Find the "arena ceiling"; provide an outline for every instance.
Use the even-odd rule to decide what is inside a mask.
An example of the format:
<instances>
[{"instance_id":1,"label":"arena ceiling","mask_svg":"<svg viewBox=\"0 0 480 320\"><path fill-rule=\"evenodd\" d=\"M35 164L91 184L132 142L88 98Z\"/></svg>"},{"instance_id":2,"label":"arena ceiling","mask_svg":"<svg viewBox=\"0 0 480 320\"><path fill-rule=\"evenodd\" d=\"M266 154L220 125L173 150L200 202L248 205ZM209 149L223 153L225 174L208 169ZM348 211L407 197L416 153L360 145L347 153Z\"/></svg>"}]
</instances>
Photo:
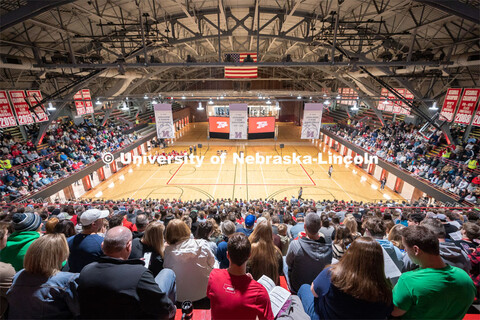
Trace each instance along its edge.
<instances>
[{"instance_id":1,"label":"arena ceiling","mask_svg":"<svg viewBox=\"0 0 480 320\"><path fill-rule=\"evenodd\" d=\"M382 86L405 87L414 93L420 107L426 107L429 101L441 98L449 86L478 86L480 69L479 0L426 0L410 1L388 0L94 0L1 0L0 7L1 47L0 76L1 88L40 88L49 99L68 101L79 88L89 86L94 97L125 96L129 95L198 93L206 82L211 90L225 82L223 70L225 53L258 52L259 77L251 82L261 81L268 95L269 81L281 81L287 92L317 95L323 90L334 91L339 87L349 87L357 90L362 99L378 96ZM240 91L248 91L249 86L238 85Z\"/></svg>"}]
</instances>

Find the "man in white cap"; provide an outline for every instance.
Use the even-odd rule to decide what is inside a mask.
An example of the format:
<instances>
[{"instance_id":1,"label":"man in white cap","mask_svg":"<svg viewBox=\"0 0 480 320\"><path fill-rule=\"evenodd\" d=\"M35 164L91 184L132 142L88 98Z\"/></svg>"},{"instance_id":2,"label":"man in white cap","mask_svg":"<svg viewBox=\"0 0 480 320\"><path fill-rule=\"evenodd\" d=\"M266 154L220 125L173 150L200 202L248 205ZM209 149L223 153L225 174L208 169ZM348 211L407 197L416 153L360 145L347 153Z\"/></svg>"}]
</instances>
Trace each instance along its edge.
<instances>
[{"instance_id":1,"label":"man in white cap","mask_svg":"<svg viewBox=\"0 0 480 320\"><path fill-rule=\"evenodd\" d=\"M88 209L80 216L80 222L82 226L82 232L67 239L70 251L70 254L68 259L69 271L73 273L78 273L88 264L97 261L103 253L102 251L101 244L103 241L103 237L97 234L102 228L104 223L104 219L109 216L109 210Z\"/></svg>"}]
</instances>

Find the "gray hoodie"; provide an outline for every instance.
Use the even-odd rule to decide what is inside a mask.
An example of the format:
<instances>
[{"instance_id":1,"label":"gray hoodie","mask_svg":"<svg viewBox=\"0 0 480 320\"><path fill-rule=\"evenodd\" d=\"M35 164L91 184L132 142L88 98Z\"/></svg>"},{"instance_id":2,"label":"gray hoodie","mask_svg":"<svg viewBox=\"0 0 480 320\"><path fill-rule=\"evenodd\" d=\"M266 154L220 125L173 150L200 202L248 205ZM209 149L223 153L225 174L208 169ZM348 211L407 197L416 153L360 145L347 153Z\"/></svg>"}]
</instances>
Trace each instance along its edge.
<instances>
[{"instance_id":1,"label":"gray hoodie","mask_svg":"<svg viewBox=\"0 0 480 320\"><path fill-rule=\"evenodd\" d=\"M440 242L440 255L444 262L448 265L457 267L462 269L468 273L471 269L471 263L467 255L464 250L457 246L453 243L449 242ZM410 271L418 268L418 265L414 264L410 259L407 253L404 258L404 267L403 272Z\"/></svg>"},{"instance_id":2,"label":"gray hoodie","mask_svg":"<svg viewBox=\"0 0 480 320\"><path fill-rule=\"evenodd\" d=\"M313 281L324 268L324 267L332 262L332 245L323 243L304 237L302 237L297 240L293 240L290 245L286 257L286 262L288 266L288 276L291 288L292 291L296 293L302 284L311 284Z\"/></svg>"}]
</instances>

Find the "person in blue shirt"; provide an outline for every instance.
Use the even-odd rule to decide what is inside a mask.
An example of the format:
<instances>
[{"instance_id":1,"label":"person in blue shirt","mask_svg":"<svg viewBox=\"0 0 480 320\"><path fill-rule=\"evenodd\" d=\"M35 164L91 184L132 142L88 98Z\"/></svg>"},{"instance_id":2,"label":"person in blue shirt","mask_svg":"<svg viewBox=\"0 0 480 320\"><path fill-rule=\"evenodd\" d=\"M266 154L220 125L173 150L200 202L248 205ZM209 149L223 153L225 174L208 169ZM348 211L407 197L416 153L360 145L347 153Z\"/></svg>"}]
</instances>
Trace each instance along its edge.
<instances>
[{"instance_id":1,"label":"person in blue shirt","mask_svg":"<svg viewBox=\"0 0 480 320\"><path fill-rule=\"evenodd\" d=\"M95 233L100 231L103 226L103 220L110 215L108 210L89 209L82 214L80 218L80 222L82 226L82 233L76 235L68 238L68 243L70 251L70 255L68 259L69 270L72 272L79 272L88 264L97 261L103 253L101 246L104 238Z\"/></svg>"},{"instance_id":2,"label":"person in blue shirt","mask_svg":"<svg viewBox=\"0 0 480 320\"><path fill-rule=\"evenodd\" d=\"M391 284L387 279L384 272L384 262L382 246L376 241L369 237L360 237L351 244L340 261L336 264L325 269L318 275L311 285L305 284L300 287L298 295L302 302L305 311L313 320L322 319L385 319L393 311L392 292Z\"/></svg>"},{"instance_id":3,"label":"person in blue shirt","mask_svg":"<svg viewBox=\"0 0 480 320\"><path fill-rule=\"evenodd\" d=\"M236 232L240 232L245 234L247 237L251 235L249 234L252 234L254 226L256 219L255 215L248 215L245 219L244 225L245 223L245 228L241 226L237 227L237 228Z\"/></svg>"},{"instance_id":4,"label":"person in blue shirt","mask_svg":"<svg viewBox=\"0 0 480 320\"><path fill-rule=\"evenodd\" d=\"M219 262L220 266L221 269L225 269L229 267L229 261L227 257L227 252L228 240L229 236L235 233L236 232L235 228L235 224L231 221L230 220L226 220L221 224L221 228L222 234L224 238L220 243L218 243L216 254L216 258Z\"/></svg>"}]
</instances>

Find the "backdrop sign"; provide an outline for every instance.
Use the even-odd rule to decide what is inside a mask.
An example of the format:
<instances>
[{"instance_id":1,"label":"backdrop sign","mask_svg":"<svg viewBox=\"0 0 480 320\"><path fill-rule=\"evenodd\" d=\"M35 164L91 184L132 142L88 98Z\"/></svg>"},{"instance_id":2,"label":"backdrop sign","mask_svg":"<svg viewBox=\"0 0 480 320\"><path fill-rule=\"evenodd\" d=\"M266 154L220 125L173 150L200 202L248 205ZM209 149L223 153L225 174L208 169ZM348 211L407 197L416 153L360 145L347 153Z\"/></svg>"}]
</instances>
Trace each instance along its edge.
<instances>
[{"instance_id":1,"label":"backdrop sign","mask_svg":"<svg viewBox=\"0 0 480 320\"><path fill-rule=\"evenodd\" d=\"M230 131L229 126L230 128L230 118L226 117L209 117L209 130L210 132L221 133L229 133Z\"/></svg>"},{"instance_id":2,"label":"backdrop sign","mask_svg":"<svg viewBox=\"0 0 480 320\"><path fill-rule=\"evenodd\" d=\"M460 88L450 88L447 92L442 108L439 119L442 120L449 122L453 121L453 117L461 94L462 89Z\"/></svg>"},{"instance_id":3,"label":"backdrop sign","mask_svg":"<svg viewBox=\"0 0 480 320\"><path fill-rule=\"evenodd\" d=\"M8 100L7 93L7 92L3 90L1 91L0 92L0 128L5 128L15 126L17 125L17 123L9 102Z\"/></svg>"},{"instance_id":4,"label":"backdrop sign","mask_svg":"<svg viewBox=\"0 0 480 320\"><path fill-rule=\"evenodd\" d=\"M32 112L32 114L34 118L37 123L40 122L48 121L48 116L45 111L45 107L43 104L34 108L34 112ZM32 107L36 105L42 100L42 96L40 90L27 90L26 93L29 102Z\"/></svg>"},{"instance_id":5,"label":"backdrop sign","mask_svg":"<svg viewBox=\"0 0 480 320\"><path fill-rule=\"evenodd\" d=\"M275 117L252 117L248 119L249 125L248 133L262 133L275 132Z\"/></svg>"},{"instance_id":6,"label":"backdrop sign","mask_svg":"<svg viewBox=\"0 0 480 320\"><path fill-rule=\"evenodd\" d=\"M175 131L173 121L172 107L171 104L155 104L154 107L156 125L157 133L157 137L161 139L171 139L175 138Z\"/></svg>"},{"instance_id":7,"label":"backdrop sign","mask_svg":"<svg viewBox=\"0 0 480 320\"><path fill-rule=\"evenodd\" d=\"M247 104L230 104L229 106L230 124L229 139L248 139L248 108Z\"/></svg>"},{"instance_id":8,"label":"backdrop sign","mask_svg":"<svg viewBox=\"0 0 480 320\"><path fill-rule=\"evenodd\" d=\"M305 105L303 118L301 135L301 139L318 139L319 137L321 126L322 114L323 108L323 104L315 103L306 103Z\"/></svg>"},{"instance_id":9,"label":"backdrop sign","mask_svg":"<svg viewBox=\"0 0 480 320\"><path fill-rule=\"evenodd\" d=\"M19 125L29 125L35 123L32 115L28 104L26 101L26 96L24 90L12 90L8 92L18 120Z\"/></svg>"},{"instance_id":10,"label":"backdrop sign","mask_svg":"<svg viewBox=\"0 0 480 320\"><path fill-rule=\"evenodd\" d=\"M479 97L480 93L480 89L466 88L464 90L462 98L459 104L459 106L454 122L460 124L469 125Z\"/></svg>"}]
</instances>

